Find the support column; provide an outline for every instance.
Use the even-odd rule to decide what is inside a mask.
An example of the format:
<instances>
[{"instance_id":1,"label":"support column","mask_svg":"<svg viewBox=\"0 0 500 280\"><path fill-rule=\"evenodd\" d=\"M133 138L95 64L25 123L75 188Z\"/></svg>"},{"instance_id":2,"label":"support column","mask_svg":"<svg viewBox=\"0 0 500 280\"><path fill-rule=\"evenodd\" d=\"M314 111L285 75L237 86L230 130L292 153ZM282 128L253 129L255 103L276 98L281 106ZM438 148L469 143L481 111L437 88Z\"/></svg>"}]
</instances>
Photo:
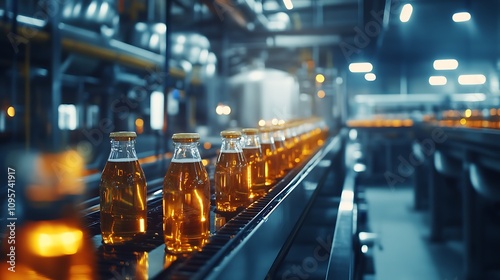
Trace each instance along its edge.
<instances>
[{"instance_id":1,"label":"support column","mask_svg":"<svg viewBox=\"0 0 500 280\"><path fill-rule=\"evenodd\" d=\"M61 35L59 27L60 17L61 12L60 1L56 0L51 0L51 7L55 7L53 16L51 17L50 26L50 47L51 49L49 79L50 99L49 122L48 141L50 141L48 144L49 149L53 150L57 150L61 149L63 143L61 141L61 132L58 126L58 109L61 102L61 73L60 69L61 59Z\"/></svg>"},{"instance_id":2,"label":"support column","mask_svg":"<svg viewBox=\"0 0 500 280\"><path fill-rule=\"evenodd\" d=\"M157 155L162 156L165 152L169 150L169 138L172 133L168 112L168 95L170 90L172 86L172 79L170 75L170 61L171 53L172 17L172 1L166 1L165 6L165 12L163 20L166 26L165 41L164 63L163 68L164 77L162 77L162 85L164 96L164 127L159 132L159 145L157 145L158 148ZM166 162L162 158L160 166L161 170L166 170Z\"/></svg>"},{"instance_id":3,"label":"support column","mask_svg":"<svg viewBox=\"0 0 500 280\"><path fill-rule=\"evenodd\" d=\"M484 248L485 244L484 239L486 238L485 234L484 219L485 211L482 210L481 198L474 189L471 183L469 173L469 163L465 161L461 180L462 184L462 191L463 205L462 209L463 221L463 240L464 248L463 269L465 279L486 279L484 273Z\"/></svg>"},{"instance_id":4,"label":"support column","mask_svg":"<svg viewBox=\"0 0 500 280\"><path fill-rule=\"evenodd\" d=\"M431 162L430 174L429 195L429 203L430 225L430 240L436 242L442 241L443 237L443 211L442 207L444 203L443 189L445 184L444 175L440 174L435 167L434 160L432 157Z\"/></svg>"}]
</instances>

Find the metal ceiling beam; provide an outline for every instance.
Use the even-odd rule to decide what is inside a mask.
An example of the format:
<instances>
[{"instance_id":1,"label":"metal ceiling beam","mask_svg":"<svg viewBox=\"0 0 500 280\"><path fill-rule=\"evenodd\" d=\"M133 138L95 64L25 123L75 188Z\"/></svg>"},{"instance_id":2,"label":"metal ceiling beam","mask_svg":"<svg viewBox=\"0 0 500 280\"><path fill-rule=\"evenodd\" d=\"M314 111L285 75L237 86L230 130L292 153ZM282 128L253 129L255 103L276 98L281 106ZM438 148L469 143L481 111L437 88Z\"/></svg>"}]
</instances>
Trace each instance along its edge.
<instances>
[{"instance_id":1,"label":"metal ceiling beam","mask_svg":"<svg viewBox=\"0 0 500 280\"><path fill-rule=\"evenodd\" d=\"M283 48L298 48L302 47L323 46L332 46L339 45L343 40L342 36L336 35L323 35L304 34L300 35L277 35L264 38L250 40L243 42L234 42L230 44L229 48L232 49L244 48L245 49L260 49Z\"/></svg>"},{"instance_id":2,"label":"metal ceiling beam","mask_svg":"<svg viewBox=\"0 0 500 280\"><path fill-rule=\"evenodd\" d=\"M294 7L292 10L300 9L309 8L313 7L315 5L328 6L332 6L353 5L357 5L358 0L311 0L307 1L299 0L298 2L294 3ZM279 3L281 3L281 7L285 8L282 0L278 0ZM301 3L305 3L308 2L307 4L298 4Z\"/></svg>"}]
</instances>

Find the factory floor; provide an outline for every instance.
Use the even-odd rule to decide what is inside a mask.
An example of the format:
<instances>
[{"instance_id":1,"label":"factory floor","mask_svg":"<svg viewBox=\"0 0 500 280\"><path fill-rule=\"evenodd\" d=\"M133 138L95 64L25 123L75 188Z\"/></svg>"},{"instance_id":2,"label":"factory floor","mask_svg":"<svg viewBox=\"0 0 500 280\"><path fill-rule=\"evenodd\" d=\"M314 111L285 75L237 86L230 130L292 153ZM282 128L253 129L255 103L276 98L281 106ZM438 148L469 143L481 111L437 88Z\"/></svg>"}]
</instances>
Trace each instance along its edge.
<instances>
[{"instance_id":1,"label":"factory floor","mask_svg":"<svg viewBox=\"0 0 500 280\"><path fill-rule=\"evenodd\" d=\"M428 240L429 230L426 211L416 211L413 207L413 189L409 186L392 187L380 185L381 186L365 186L367 203L369 208L368 212L371 230L378 234L380 242L379 248L374 248L375 275L364 280L389 280L393 279L404 280L462 280L462 270L461 243L457 241L449 241L441 243L433 243Z\"/></svg>"}]
</instances>

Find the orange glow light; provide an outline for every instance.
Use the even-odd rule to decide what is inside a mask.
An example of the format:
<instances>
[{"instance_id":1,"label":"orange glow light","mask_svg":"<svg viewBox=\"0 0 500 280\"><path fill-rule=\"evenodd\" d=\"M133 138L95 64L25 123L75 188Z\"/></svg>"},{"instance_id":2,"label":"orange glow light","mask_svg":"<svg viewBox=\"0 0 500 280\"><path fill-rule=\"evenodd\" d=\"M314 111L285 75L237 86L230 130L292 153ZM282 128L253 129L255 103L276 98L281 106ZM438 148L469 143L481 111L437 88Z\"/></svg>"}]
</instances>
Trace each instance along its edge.
<instances>
[{"instance_id":1,"label":"orange glow light","mask_svg":"<svg viewBox=\"0 0 500 280\"><path fill-rule=\"evenodd\" d=\"M42 223L30 231L29 236L30 247L34 254L44 257L54 257L66 255L72 255L76 253L81 246L83 241L83 232L79 229L64 225L56 225L49 223Z\"/></svg>"},{"instance_id":2,"label":"orange glow light","mask_svg":"<svg viewBox=\"0 0 500 280\"><path fill-rule=\"evenodd\" d=\"M8 107L7 111L7 115L10 117L14 117L15 115L15 108L13 106L9 106L11 107Z\"/></svg>"},{"instance_id":3,"label":"orange glow light","mask_svg":"<svg viewBox=\"0 0 500 280\"><path fill-rule=\"evenodd\" d=\"M323 98L324 98L326 94L324 90L319 90L317 93L318 98L322 99Z\"/></svg>"},{"instance_id":4,"label":"orange glow light","mask_svg":"<svg viewBox=\"0 0 500 280\"><path fill-rule=\"evenodd\" d=\"M204 142L203 146L204 148L204 149L208 150L209 149L213 146L212 145L210 142Z\"/></svg>"},{"instance_id":5,"label":"orange glow light","mask_svg":"<svg viewBox=\"0 0 500 280\"><path fill-rule=\"evenodd\" d=\"M144 127L144 123L143 119L139 118L137 120L136 118L135 124L136 126L136 130L138 134L142 134L144 130L143 127Z\"/></svg>"}]
</instances>

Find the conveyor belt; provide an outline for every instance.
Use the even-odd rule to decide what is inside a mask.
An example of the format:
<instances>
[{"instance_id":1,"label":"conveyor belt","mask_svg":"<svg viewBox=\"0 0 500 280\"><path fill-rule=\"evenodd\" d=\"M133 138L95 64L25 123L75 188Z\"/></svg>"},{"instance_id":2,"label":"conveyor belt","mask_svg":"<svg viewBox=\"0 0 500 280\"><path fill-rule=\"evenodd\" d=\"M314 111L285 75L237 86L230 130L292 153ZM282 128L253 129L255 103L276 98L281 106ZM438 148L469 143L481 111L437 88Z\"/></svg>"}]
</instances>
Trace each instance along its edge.
<instances>
[{"instance_id":1,"label":"conveyor belt","mask_svg":"<svg viewBox=\"0 0 500 280\"><path fill-rule=\"evenodd\" d=\"M99 215L99 197L88 200L85 204L84 218L90 235L96 249L97 259L97 270L101 279L242 279L243 275L245 279L264 279L301 215L305 210L318 185L318 181L330 166L330 158L342 151L342 137L338 136L331 139L308 160L303 161L300 166L293 169L270 190L267 195L252 204L227 223L210 238L209 242L201 251L188 256L173 256L165 252L162 228L162 178L148 180L148 206L147 233L136 242L127 245L114 247L103 246L101 242ZM210 218L213 222L213 205ZM209 167L209 173L213 173L213 168ZM338 166L339 171L344 167Z\"/></svg>"},{"instance_id":2,"label":"conveyor belt","mask_svg":"<svg viewBox=\"0 0 500 280\"><path fill-rule=\"evenodd\" d=\"M335 185L335 176L340 176L340 174L333 172L327 172L322 180L322 184L309 204L308 210L304 212L294 231L289 237L286 245L280 254L272 268L268 276L269 279L287 279L291 277L297 277L305 279L325 279L328 267L331 247L340 200L342 186ZM328 169L334 168L330 165Z\"/></svg>"}]
</instances>

